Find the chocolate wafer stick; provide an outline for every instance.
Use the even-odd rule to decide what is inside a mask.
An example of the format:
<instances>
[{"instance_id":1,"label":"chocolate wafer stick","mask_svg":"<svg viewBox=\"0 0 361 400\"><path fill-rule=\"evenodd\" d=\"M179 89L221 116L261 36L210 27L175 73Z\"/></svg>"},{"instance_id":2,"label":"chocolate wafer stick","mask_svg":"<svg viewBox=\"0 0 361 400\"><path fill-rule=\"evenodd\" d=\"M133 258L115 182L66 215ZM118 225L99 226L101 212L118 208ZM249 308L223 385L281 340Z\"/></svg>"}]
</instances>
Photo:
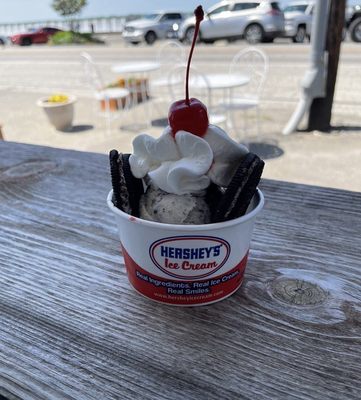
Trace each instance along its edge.
<instances>
[{"instance_id":1,"label":"chocolate wafer stick","mask_svg":"<svg viewBox=\"0 0 361 400\"><path fill-rule=\"evenodd\" d=\"M130 154L120 154L118 162L122 167L124 177L126 185L129 195L129 202L131 210L131 215L139 217L139 202L141 197L144 192L143 184L142 179L137 178L132 174L131 169L129 162Z\"/></svg>"},{"instance_id":2,"label":"chocolate wafer stick","mask_svg":"<svg viewBox=\"0 0 361 400\"><path fill-rule=\"evenodd\" d=\"M216 208L216 212L213 217L213 222L221 222L237 218L245 214L250 203L253 197L256 192L257 186L260 180L264 166L264 162L256 155L252 153L248 153L242 160L235 173L231 181L220 200Z\"/></svg>"}]
</instances>

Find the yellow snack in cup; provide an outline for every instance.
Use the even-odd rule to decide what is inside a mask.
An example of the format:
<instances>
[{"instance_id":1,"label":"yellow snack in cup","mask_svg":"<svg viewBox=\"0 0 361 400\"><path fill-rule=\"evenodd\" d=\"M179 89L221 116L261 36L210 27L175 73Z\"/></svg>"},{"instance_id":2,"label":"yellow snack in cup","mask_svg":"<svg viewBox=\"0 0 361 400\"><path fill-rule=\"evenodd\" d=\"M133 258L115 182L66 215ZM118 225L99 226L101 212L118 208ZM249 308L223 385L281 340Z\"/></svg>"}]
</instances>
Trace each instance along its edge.
<instances>
[{"instance_id":1,"label":"yellow snack in cup","mask_svg":"<svg viewBox=\"0 0 361 400\"><path fill-rule=\"evenodd\" d=\"M68 101L69 100L68 96L67 96L63 94L54 94L48 98L48 102L57 103L64 103Z\"/></svg>"}]
</instances>

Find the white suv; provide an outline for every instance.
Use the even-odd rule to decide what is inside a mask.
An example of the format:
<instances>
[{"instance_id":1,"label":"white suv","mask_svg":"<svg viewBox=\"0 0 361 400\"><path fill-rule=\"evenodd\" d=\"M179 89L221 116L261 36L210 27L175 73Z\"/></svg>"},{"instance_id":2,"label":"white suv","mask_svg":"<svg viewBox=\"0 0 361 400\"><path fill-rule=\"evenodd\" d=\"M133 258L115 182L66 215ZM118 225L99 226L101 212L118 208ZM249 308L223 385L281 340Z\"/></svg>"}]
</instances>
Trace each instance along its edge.
<instances>
[{"instance_id":1,"label":"white suv","mask_svg":"<svg viewBox=\"0 0 361 400\"><path fill-rule=\"evenodd\" d=\"M205 13L205 17L200 26L200 41L207 43L212 43L216 40L221 39L225 39L232 41L240 38L244 38L250 43L257 43L263 41L273 41L274 37L284 36L284 16L277 1L270 1L260 0L256 1L234 0L233 1L227 0L216 4ZM190 43L193 37L195 22L195 18L191 17L186 19L179 29L178 38L182 41Z\"/></svg>"}]
</instances>

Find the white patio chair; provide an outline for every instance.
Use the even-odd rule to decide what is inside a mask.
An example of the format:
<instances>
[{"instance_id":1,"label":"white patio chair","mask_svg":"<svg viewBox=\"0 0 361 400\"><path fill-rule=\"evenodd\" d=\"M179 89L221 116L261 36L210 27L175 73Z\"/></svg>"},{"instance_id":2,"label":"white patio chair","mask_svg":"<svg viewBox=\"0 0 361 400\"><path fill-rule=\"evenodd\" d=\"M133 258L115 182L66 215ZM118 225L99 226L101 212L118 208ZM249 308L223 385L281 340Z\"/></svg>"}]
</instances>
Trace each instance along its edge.
<instances>
[{"instance_id":1,"label":"white patio chair","mask_svg":"<svg viewBox=\"0 0 361 400\"><path fill-rule=\"evenodd\" d=\"M243 111L244 117L244 122L243 126L244 134L246 134L248 129L248 110L255 109L256 113L256 129L257 139L260 135L260 97L268 74L269 64L267 55L259 49L253 47L249 47L238 52L232 59L229 70L229 75L235 75L239 74L249 77L249 82L247 85L232 89L228 98L222 104L229 116L230 126L236 136L239 136L239 130L237 126L235 113L239 111Z\"/></svg>"},{"instance_id":2,"label":"white patio chair","mask_svg":"<svg viewBox=\"0 0 361 400\"><path fill-rule=\"evenodd\" d=\"M171 99L170 99L168 87L168 75L170 70L175 67L180 65L184 65L186 61L186 56L184 46L180 43L174 40L170 40L161 45L156 55L156 61L160 66L158 70L153 73L150 82L150 91L152 100L159 114L166 114L170 104Z\"/></svg>"},{"instance_id":3,"label":"white patio chair","mask_svg":"<svg viewBox=\"0 0 361 400\"><path fill-rule=\"evenodd\" d=\"M209 83L205 74L198 71L195 67L190 67L189 84L190 98L197 98L207 107L209 120L210 124L218 125L226 122L226 115L219 110L218 108L213 106L212 93ZM171 103L185 98L186 65L182 65L171 69L168 75L168 87L171 100Z\"/></svg>"},{"instance_id":4,"label":"white patio chair","mask_svg":"<svg viewBox=\"0 0 361 400\"><path fill-rule=\"evenodd\" d=\"M171 69L176 66L182 65L186 63L186 56L184 46L180 43L174 40L170 40L161 45L157 53L156 57L156 61L160 66L159 70L155 73L154 78L151 83L152 87L167 87L168 83L167 76L170 70Z\"/></svg>"},{"instance_id":5,"label":"white patio chair","mask_svg":"<svg viewBox=\"0 0 361 400\"><path fill-rule=\"evenodd\" d=\"M104 113L100 112L100 115L106 117L106 127L108 135L111 129L111 123L114 119L118 118L120 114L111 110L111 101L122 102L122 104L119 104L119 109L125 109L128 107L130 91L126 88L106 88L101 74L96 64L90 55L83 51L80 55L82 60L86 82L93 91L94 98L97 100L97 107L100 107L99 101L104 101Z\"/></svg>"}]
</instances>

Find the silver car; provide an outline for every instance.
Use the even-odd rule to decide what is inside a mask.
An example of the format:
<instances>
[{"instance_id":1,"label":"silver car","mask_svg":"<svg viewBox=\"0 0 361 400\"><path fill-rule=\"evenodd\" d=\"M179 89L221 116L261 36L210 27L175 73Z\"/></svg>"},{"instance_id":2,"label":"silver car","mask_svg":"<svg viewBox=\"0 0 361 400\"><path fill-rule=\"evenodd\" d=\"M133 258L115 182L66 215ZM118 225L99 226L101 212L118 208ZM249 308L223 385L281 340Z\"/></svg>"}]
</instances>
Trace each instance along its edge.
<instances>
[{"instance_id":1,"label":"silver car","mask_svg":"<svg viewBox=\"0 0 361 400\"><path fill-rule=\"evenodd\" d=\"M277 1L268 1L264 0L252 1L239 0L233 1L227 0L216 4L205 13L205 17L200 26L200 41L207 43L212 43L216 40L221 39L226 39L232 41L241 38L245 38L249 43L270 42L276 37L284 36L284 16ZM190 17L184 21L179 30L178 37L181 40L190 43L193 37L195 22L194 17Z\"/></svg>"},{"instance_id":2,"label":"silver car","mask_svg":"<svg viewBox=\"0 0 361 400\"><path fill-rule=\"evenodd\" d=\"M312 17L314 6L314 2L306 1L296 1L289 4L285 7L283 11L285 16L285 36L292 38L293 42L298 43L304 42L305 38L309 38L311 34L312 21Z\"/></svg>"},{"instance_id":3,"label":"silver car","mask_svg":"<svg viewBox=\"0 0 361 400\"><path fill-rule=\"evenodd\" d=\"M137 44L141 42L145 42L149 45L152 45L156 40L176 37L179 26L184 19L183 15L178 12L160 12L148 15L147 15L140 19L134 20L126 24L125 25L122 34L124 40L133 44Z\"/></svg>"}]
</instances>

